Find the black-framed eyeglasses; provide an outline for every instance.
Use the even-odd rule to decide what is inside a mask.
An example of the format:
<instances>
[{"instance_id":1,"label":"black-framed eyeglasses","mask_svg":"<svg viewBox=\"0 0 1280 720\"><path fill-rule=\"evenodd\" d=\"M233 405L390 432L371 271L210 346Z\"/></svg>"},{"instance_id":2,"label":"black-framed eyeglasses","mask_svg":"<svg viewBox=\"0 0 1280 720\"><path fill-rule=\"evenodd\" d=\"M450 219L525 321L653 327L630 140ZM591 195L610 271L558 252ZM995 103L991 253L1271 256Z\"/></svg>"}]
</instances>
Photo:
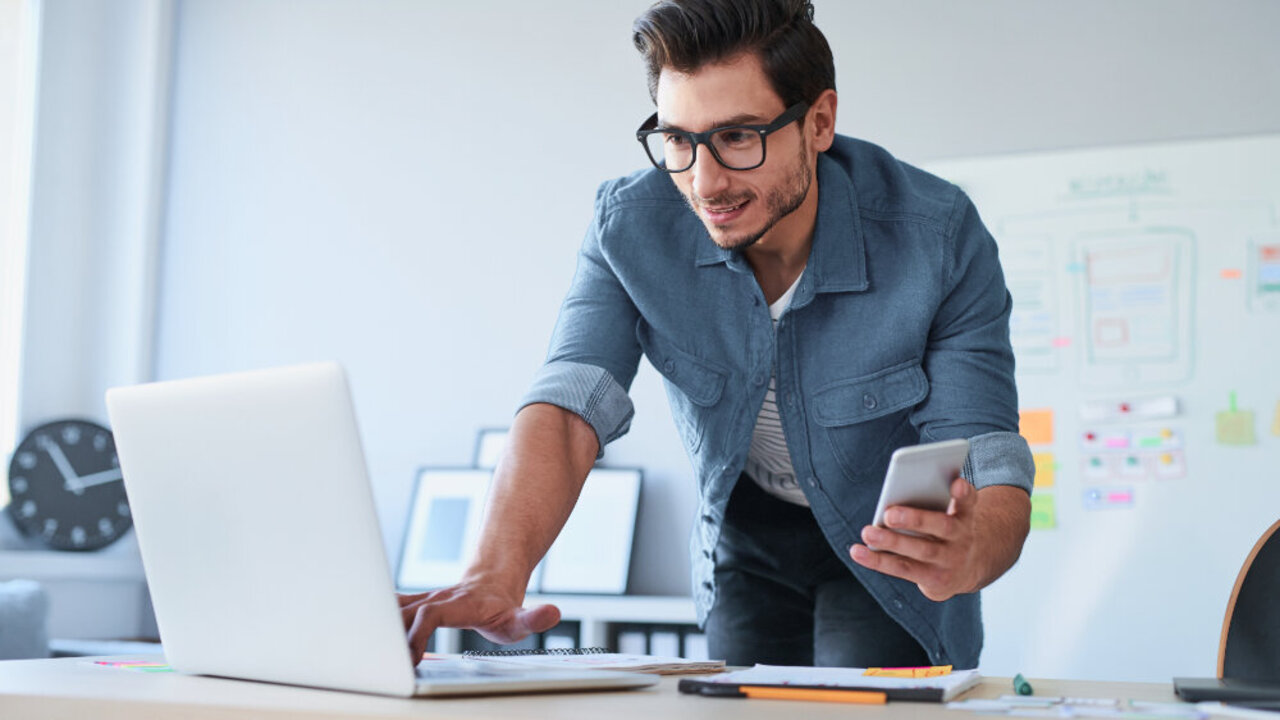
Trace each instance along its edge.
<instances>
[{"instance_id":1,"label":"black-framed eyeglasses","mask_svg":"<svg viewBox=\"0 0 1280 720\"><path fill-rule=\"evenodd\" d=\"M731 170L750 170L761 166L766 160L766 137L802 117L809 107L807 102L801 101L789 107L773 121L765 125L738 125L715 128L701 133L657 127L657 112L648 118L637 131L636 135L654 166L669 173L680 173L692 167L696 159L697 145L705 144L719 164Z\"/></svg>"}]
</instances>

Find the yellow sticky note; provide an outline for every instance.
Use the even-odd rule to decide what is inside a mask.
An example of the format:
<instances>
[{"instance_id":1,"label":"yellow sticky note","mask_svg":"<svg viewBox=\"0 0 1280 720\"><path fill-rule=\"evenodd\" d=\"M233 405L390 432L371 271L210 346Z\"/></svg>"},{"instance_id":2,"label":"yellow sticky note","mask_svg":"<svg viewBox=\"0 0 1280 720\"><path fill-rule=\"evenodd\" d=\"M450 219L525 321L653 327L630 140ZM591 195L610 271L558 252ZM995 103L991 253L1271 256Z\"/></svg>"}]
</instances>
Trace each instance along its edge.
<instances>
[{"instance_id":1,"label":"yellow sticky note","mask_svg":"<svg viewBox=\"0 0 1280 720\"><path fill-rule=\"evenodd\" d=\"M1051 488L1055 485L1056 465L1054 453L1046 452L1040 453L1033 453L1033 459L1035 466L1034 487L1039 488Z\"/></svg>"},{"instance_id":2,"label":"yellow sticky note","mask_svg":"<svg viewBox=\"0 0 1280 720\"><path fill-rule=\"evenodd\" d=\"M1051 529L1056 528L1056 511L1055 496L1050 493L1033 492L1031 496L1031 514L1030 521L1031 529Z\"/></svg>"},{"instance_id":3,"label":"yellow sticky note","mask_svg":"<svg viewBox=\"0 0 1280 720\"><path fill-rule=\"evenodd\" d=\"M1239 446L1252 445L1256 444L1254 413L1250 410L1227 410L1216 413L1216 440L1223 445Z\"/></svg>"},{"instance_id":4,"label":"yellow sticky note","mask_svg":"<svg viewBox=\"0 0 1280 720\"><path fill-rule=\"evenodd\" d=\"M943 666L903 667L879 667L867 668L864 672L864 676L879 677L914 678L936 677L950 674L953 668L952 664Z\"/></svg>"},{"instance_id":5,"label":"yellow sticky note","mask_svg":"<svg viewBox=\"0 0 1280 720\"><path fill-rule=\"evenodd\" d=\"M1045 445L1053 443L1053 421L1054 411L1049 408L1044 409L1028 409L1020 411L1019 433L1032 445Z\"/></svg>"},{"instance_id":6,"label":"yellow sticky note","mask_svg":"<svg viewBox=\"0 0 1280 720\"><path fill-rule=\"evenodd\" d=\"M1275 413L1272 426L1272 435L1280 437L1280 402L1277 402Z\"/></svg>"}]
</instances>

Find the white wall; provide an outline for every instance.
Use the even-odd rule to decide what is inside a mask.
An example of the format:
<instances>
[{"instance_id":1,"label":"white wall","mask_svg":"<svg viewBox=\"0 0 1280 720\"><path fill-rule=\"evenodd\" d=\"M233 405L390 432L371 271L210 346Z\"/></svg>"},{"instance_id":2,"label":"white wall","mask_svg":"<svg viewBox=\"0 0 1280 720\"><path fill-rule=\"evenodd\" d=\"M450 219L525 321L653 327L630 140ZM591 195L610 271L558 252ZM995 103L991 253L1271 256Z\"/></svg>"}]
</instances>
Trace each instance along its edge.
<instances>
[{"instance_id":1,"label":"white wall","mask_svg":"<svg viewBox=\"0 0 1280 720\"><path fill-rule=\"evenodd\" d=\"M651 110L628 28L649 0L460 3L252 0L185 0L175 6L168 166L150 175L166 179L158 197L165 210L153 376L166 378L322 358L342 359L350 368L388 546L397 545L415 467L468 462L477 427L505 425L542 355L599 182L645 164L631 131ZM1086 0L1074 3L817 0L817 18L836 54L841 131L880 142L911 162L981 154L1280 131L1280 73L1280 5L1266 0ZM75 210L40 205L42 264L32 260L31 322L46 328L28 338L25 421L69 411L97 413L109 378L97 362L100 347L136 354L148 339L115 339L96 322L113 283L91 269L103 250L88 240L111 207L112 168L145 162L146 150L122 151L116 134L129 127L101 109L128 92L120 77L140 77L133 61L114 64L110 56L161 42L163 32L141 41L103 4L50 0L76 36L75 17L96 26L68 56L67 71L85 79L79 95L54 108L66 141L54 155L85 163L53 183ZM646 368L633 386L637 415L632 434L609 449L608 462L642 465L647 471L634 590L673 594L687 590L686 538L693 507L690 475L656 374ZM145 214L136 197L125 205Z\"/></svg>"},{"instance_id":2,"label":"white wall","mask_svg":"<svg viewBox=\"0 0 1280 720\"><path fill-rule=\"evenodd\" d=\"M161 174L168 110L170 6L166 0L120 0L110 3L48 0L42 2L33 163L21 415L24 428L68 414L106 422L103 394L106 388L149 378L153 320L154 256L163 199Z\"/></svg>"},{"instance_id":3,"label":"white wall","mask_svg":"<svg viewBox=\"0 0 1280 720\"><path fill-rule=\"evenodd\" d=\"M397 544L415 467L468 462L476 428L506 424L543 354L599 181L644 165L631 131L650 112L641 63L630 43L630 24L649 0L437 3L278 2L187 0L178 7L169 199L156 368L163 378L328 357L341 358L350 368L389 546ZM1280 6L1263 1L1229 2L946 3L836 2L818 2L816 18L833 46L841 95L840 130L879 141L912 161L952 156L1280 129L1280 100L1261 88L1280 86L1280 52L1265 29L1280 26ZM688 585L685 545L693 504L688 465L673 430L657 374L645 368L633 388L638 413L631 435L610 449L608 462L641 464L647 472L634 583L639 592L683 593Z\"/></svg>"},{"instance_id":4,"label":"white wall","mask_svg":"<svg viewBox=\"0 0 1280 720\"><path fill-rule=\"evenodd\" d=\"M161 172L168 112L169 41L172 24L169 0L114 0L109 4L77 0L35 0L25 3L28 20L36 25L26 60L37 72L28 98L0 90L0 97L25 99L30 128L28 146L14 157L18 213L27 213L15 223L25 257L26 282L18 301L23 313L17 431L21 433L51 419L73 416L106 422L103 392L108 386L138 382L151 377L152 304L156 273L154 261L163 199ZM155 634L133 534L93 556L27 553L40 542L20 537L8 519L0 520L0 549L20 548L16 553L0 552L0 578L29 577L43 582L51 597L49 632L52 637L137 637ZM0 423L0 455L7 459L13 428ZM13 288L4 287L4 319L11 317ZM16 399L0 395L0 405Z\"/></svg>"},{"instance_id":5,"label":"white wall","mask_svg":"<svg viewBox=\"0 0 1280 720\"><path fill-rule=\"evenodd\" d=\"M629 22L645 3L465 4L323 2L307 3L184 2L178 10L169 200L157 347L157 375L164 378L325 358L341 359L350 372L389 547L398 547L415 467L469 464L478 428L507 425L543 354L600 181L633 169L644 158L630 134L649 111L639 60L629 45ZM687 593L686 539L691 518L689 469L670 422L655 374L637 380L638 420L633 436L610 451L609 462L643 465L647 473L634 586L645 593Z\"/></svg>"},{"instance_id":6,"label":"white wall","mask_svg":"<svg viewBox=\"0 0 1280 720\"><path fill-rule=\"evenodd\" d=\"M17 432L20 379L22 316L26 259L26 235L29 204L30 165L34 111L33 88L36 28L38 19L33 3L23 0L0 0L0 457L8 457L14 445ZM0 506L8 501L8 487L0 487Z\"/></svg>"}]
</instances>

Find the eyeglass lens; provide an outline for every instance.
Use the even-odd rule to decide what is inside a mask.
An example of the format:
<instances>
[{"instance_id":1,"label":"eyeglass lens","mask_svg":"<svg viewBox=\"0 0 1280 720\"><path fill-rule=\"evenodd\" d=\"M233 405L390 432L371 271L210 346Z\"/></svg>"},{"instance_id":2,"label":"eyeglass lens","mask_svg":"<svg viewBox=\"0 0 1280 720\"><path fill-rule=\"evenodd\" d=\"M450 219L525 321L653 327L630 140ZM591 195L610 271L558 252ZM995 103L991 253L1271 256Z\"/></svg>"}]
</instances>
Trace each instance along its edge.
<instances>
[{"instance_id":1,"label":"eyeglass lens","mask_svg":"<svg viewBox=\"0 0 1280 720\"><path fill-rule=\"evenodd\" d=\"M759 131L741 128L725 128L714 133L711 138L710 145L721 164L731 169L749 169L760 165L764 158L764 143ZM661 164L670 172L678 172L687 169L693 165L696 149L687 136L679 133L653 133L644 138L650 155L655 162Z\"/></svg>"}]
</instances>

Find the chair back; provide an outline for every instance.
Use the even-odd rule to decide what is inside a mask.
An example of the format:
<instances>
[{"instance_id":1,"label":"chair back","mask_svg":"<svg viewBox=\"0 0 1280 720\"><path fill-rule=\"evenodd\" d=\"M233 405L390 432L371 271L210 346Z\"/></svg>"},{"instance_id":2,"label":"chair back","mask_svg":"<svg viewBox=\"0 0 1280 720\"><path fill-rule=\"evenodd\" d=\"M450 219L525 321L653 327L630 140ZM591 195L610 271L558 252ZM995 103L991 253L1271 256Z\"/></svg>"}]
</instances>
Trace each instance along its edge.
<instances>
[{"instance_id":1,"label":"chair back","mask_svg":"<svg viewBox=\"0 0 1280 720\"><path fill-rule=\"evenodd\" d=\"M1260 538L1243 565L1231 594L1223 624L1217 670L1218 677L1242 680L1280 682L1280 531L1280 521L1276 521Z\"/></svg>"}]
</instances>

